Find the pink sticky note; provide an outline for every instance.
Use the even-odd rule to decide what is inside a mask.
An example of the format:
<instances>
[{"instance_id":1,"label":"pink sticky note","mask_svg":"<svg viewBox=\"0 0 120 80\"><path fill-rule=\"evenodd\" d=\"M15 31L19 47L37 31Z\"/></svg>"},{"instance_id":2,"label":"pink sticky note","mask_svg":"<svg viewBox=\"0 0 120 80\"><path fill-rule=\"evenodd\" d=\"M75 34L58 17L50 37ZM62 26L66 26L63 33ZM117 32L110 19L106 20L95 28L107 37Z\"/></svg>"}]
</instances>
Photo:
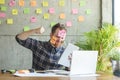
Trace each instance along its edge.
<instances>
[{"instance_id":1,"label":"pink sticky note","mask_svg":"<svg viewBox=\"0 0 120 80\"><path fill-rule=\"evenodd\" d=\"M11 7L15 5L15 0L10 0L9 5L10 7L11 5Z\"/></svg>"},{"instance_id":2,"label":"pink sticky note","mask_svg":"<svg viewBox=\"0 0 120 80\"><path fill-rule=\"evenodd\" d=\"M71 21L67 21L66 23L66 27L67 25L68 27L72 26L72 22Z\"/></svg>"},{"instance_id":3,"label":"pink sticky note","mask_svg":"<svg viewBox=\"0 0 120 80\"><path fill-rule=\"evenodd\" d=\"M0 18L2 18L6 17L6 14L4 13L0 13Z\"/></svg>"},{"instance_id":4,"label":"pink sticky note","mask_svg":"<svg viewBox=\"0 0 120 80\"><path fill-rule=\"evenodd\" d=\"M72 14L78 14L78 9L72 9Z\"/></svg>"},{"instance_id":5,"label":"pink sticky note","mask_svg":"<svg viewBox=\"0 0 120 80\"><path fill-rule=\"evenodd\" d=\"M37 21L36 17L31 17L30 19L30 23L31 22L33 23Z\"/></svg>"},{"instance_id":6,"label":"pink sticky note","mask_svg":"<svg viewBox=\"0 0 120 80\"><path fill-rule=\"evenodd\" d=\"M66 35L66 31L64 30L60 30L58 33L58 38L59 36L61 40L65 40Z\"/></svg>"},{"instance_id":7,"label":"pink sticky note","mask_svg":"<svg viewBox=\"0 0 120 80\"><path fill-rule=\"evenodd\" d=\"M50 8L49 11L49 13L55 13L55 12L54 8Z\"/></svg>"}]
</instances>

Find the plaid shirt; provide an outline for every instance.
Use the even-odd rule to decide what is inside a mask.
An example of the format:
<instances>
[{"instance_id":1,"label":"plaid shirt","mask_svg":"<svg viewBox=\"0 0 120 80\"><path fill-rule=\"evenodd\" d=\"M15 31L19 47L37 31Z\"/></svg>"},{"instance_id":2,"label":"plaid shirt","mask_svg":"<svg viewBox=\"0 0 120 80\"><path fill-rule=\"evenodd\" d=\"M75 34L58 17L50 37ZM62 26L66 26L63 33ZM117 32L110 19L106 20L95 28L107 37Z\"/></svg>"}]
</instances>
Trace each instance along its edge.
<instances>
[{"instance_id":1,"label":"plaid shirt","mask_svg":"<svg viewBox=\"0 0 120 80\"><path fill-rule=\"evenodd\" d=\"M57 48L53 47L50 43L49 41L45 42L40 41L30 38L25 39L27 40L20 40L16 35L16 41L21 45L29 49L33 52L33 63L32 68L37 70L41 70L54 69L64 69L65 67L59 64L58 65L58 61L62 54L64 50L64 49L63 47Z\"/></svg>"}]
</instances>

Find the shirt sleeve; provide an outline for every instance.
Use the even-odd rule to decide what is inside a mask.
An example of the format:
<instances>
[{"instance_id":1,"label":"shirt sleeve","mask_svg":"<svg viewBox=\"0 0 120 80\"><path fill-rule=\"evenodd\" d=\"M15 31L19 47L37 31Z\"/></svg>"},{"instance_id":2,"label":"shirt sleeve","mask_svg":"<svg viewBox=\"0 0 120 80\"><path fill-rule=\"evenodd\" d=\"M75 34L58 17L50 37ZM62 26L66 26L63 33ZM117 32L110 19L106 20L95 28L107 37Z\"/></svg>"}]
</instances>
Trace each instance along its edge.
<instances>
[{"instance_id":1,"label":"shirt sleeve","mask_svg":"<svg viewBox=\"0 0 120 80\"><path fill-rule=\"evenodd\" d=\"M18 36L17 34L15 38L18 43L23 46L33 51L35 51L37 48L37 44L40 42L36 40L31 38L27 38L26 40L22 40L17 37Z\"/></svg>"}]
</instances>

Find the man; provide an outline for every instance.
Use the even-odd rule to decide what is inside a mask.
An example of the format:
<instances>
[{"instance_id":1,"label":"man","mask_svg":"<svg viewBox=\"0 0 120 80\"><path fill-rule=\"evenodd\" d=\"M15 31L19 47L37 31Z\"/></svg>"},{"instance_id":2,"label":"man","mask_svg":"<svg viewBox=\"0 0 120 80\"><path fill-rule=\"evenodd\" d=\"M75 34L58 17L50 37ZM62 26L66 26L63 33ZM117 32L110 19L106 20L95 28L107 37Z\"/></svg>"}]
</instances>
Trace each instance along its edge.
<instances>
[{"instance_id":1,"label":"man","mask_svg":"<svg viewBox=\"0 0 120 80\"><path fill-rule=\"evenodd\" d=\"M64 51L64 47L63 49L62 45L65 39L66 35L66 31L67 31L64 26L59 23L57 23L57 24L53 26L50 34L50 40L48 41L39 41L35 39L30 38L29 36L33 34L42 34L43 30L44 31L43 27L35 29L34 29L20 33L21 34L16 35L16 41L21 45L29 49L33 52L33 63L32 68L37 70L41 70L56 69L69 69L67 68L62 65L58 64L58 61Z\"/></svg>"}]
</instances>

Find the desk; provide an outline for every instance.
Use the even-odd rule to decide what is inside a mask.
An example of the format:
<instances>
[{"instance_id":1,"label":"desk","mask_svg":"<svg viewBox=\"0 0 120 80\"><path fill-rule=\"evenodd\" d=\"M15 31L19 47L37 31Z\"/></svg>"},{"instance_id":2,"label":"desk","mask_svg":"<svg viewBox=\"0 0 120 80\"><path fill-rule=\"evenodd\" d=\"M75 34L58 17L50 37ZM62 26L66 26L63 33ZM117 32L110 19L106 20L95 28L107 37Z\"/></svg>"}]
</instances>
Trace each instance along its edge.
<instances>
[{"instance_id":1,"label":"desk","mask_svg":"<svg viewBox=\"0 0 120 80\"><path fill-rule=\"evenodd\" d=\"M105 74L101 74L101 76L93 77L18 77L11 75L13 74L8 73L2 74L0 72L0 80L120 80L120 77L118 77L111 75Z\"/></svg>"}]
</instances>

